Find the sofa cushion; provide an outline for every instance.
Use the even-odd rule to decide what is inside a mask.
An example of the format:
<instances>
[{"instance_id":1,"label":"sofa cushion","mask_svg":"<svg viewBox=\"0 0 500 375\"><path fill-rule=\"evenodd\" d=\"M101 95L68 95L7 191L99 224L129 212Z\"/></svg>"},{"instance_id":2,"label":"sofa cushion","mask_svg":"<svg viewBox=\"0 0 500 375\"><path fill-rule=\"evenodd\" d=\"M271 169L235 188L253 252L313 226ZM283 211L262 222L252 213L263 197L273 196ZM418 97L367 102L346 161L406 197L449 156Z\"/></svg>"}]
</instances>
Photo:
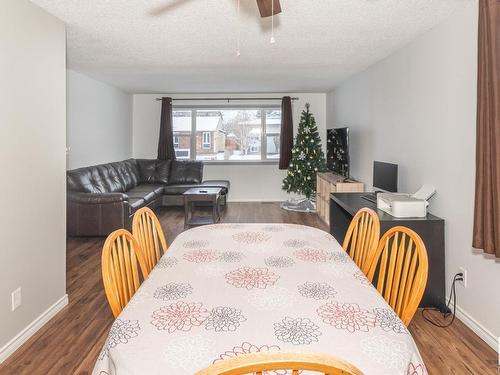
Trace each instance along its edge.
<instances>
[{"instance_id":1,"label":"sofa cushion","mask_svg":"<svg viewBox=\"0 0 500 375\"><path fill-rule=\"evenodd\" d=\"M198 161L183 161L173 160L171 164L171 169L170 173L169 184L175 185L190 184L199 184L202 182L203 174L203 163Z\"/></svg>"},{"instance_id":2,"label":"sofa cushion","mask_svg":"<svg viewBox=\"0 0 500 375\"><path fill-rule=\"evenodd\" d=\"M118 192L112 193L90 193L70 191L67 195L68 202L79 204L100 204L127 202L128 196L126 194Z\"/></svg>"},{"instance_id":3,"label":"sofa cushion","mask_svg":"<svg viewBox=\"0 0 500 375\"><path fill-rule=\"evenodd\" d=\"M119 175L117 168L118 163L111 163L107 164L104 164L97 167L101 176L105 182L107 186L107 192L123 192L124 188L122 180Z\"/></svg>"},{"instance_id":4,"label":"sofa cushion","mask_svg":"<svg viewBox=\"0 0 500 375\"><path fill-rule=\"evenodd\" d=\"M168 184L171 164L171 160L145 159L137 159L137 163L142 179L142 183L157 184Z\"/></svg>"},{"instance_id":5,"label":"sofa cushion","mask_svg":"<svg viewBox=\"0 0 500 375\"><path fill-rule=\"evenodd\" d=\"M139 184L141 185L137 185L135 188L131 189L138 192L141 191L148 192L152 191L155 193L156 197L161 197L164 193L164 189L165 185L161 184Z\"/></svg>"},{"instance_id":6,"label":"sofa cushion","mask_svg":"<svg viewBox=\"0 0 500 375\"><path fill-rule=\"evenodd\" d=\"M139 181L141 180L139 170L136 161L133 159L129 159L124 161L116 163L112 163L116 169L119 177L121 178L123 188L125 192L138 185Z\"/></svg>"},{"instance_id":7,"label":"sofa cushion","mask_svg":"<svg viewBox=\"0 0 500 375\"><path fill-rule=\"evenodd\" d=\"M125 193L129 198L129 200L134 199L144 199L146 203L147 204L148 204L158 197L157 196L154 189L150 187L149 189L145 189L141 187L139 188L136 187L129 190Z\"/></svg>"},{"instance_id":8,"label":"sofa cushion","mask_svg":"<svg viewBox=\"0 0 500 375\"><path fill-rule=\"evenodd\" d=\"M123 186L120 183L119 185L109 184L107 180L106 180L110 173L107 167L103 165L97 165L99 166L85 167L67 171L67 184L69 190L90 193L104 193L122 191L117 189ZM112 190L112 185L115 189Z\"/></svg>"},{"instance_id":9,"label":"sofa cushion","mask_svg":"<svg viewBox=\"0 0 500 375\"><path fill-rule=\"evenodd\" d=\"M136 211L146 205L146 203L144 199L138 198L129 198L130 215Z\"/></svg>"},{"instance_id":10,"label":"sofa cushion","mask_svg":"<svg viewBox=\"0 0 500 375\"><path fill-rule=\"evenodd\" d=\"M135 159L131 159L123 161L80 168L73 170L67 171L67 181L68 189L72 191L77 191L91 193L101 193L124 192L136 186L140 179L139 171Z\"/></svg>"}]
</instances>

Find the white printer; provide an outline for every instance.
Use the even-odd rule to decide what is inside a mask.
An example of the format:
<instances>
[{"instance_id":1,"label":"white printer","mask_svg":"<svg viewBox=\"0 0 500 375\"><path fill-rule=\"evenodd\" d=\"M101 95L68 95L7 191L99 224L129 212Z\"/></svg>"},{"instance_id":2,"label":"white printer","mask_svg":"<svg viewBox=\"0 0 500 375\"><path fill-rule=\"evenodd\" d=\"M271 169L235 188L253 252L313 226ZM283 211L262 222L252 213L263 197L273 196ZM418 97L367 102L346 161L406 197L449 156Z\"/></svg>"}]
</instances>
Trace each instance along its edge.
<instances>
[{"instance_id":1,"label":"white printer","mask_svg":"<svg viewBox=\"0 0 500 375\"><path fill-rule=\"evenodd\" d=\"M377 208L397 218L424 217L427 215L427 208L428 204L427 200L434 195L435 191L434 187L430 185L425 185L413 195L406 194L390 193L377 193Z\"/></svg>"}]
</instances>

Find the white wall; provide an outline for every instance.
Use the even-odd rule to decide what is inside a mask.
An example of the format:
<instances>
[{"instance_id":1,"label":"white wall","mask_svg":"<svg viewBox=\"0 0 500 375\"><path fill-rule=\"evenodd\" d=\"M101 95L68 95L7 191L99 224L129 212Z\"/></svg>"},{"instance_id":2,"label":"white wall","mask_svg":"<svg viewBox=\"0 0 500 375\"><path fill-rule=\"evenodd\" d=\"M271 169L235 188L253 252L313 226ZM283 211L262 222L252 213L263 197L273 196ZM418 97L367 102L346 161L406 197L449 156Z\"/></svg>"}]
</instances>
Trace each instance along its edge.
<instances>
[{"instance_id":1,"label":"white wall","mask_svg":"<svg viewBox=\"0 0 500 375\"><path fill-rule=\"evenodd\" d=\"M226 179L231 181L231 188L229 196L231 201L280 201L288 199L288 195L281 188L286 171L280 171L277 164L231 165L226 164L222 165L206 164L204 171L204 179ZM156 158L161 105L155 98L168 95L134 94L133 105L133 156L139 158ZM293 102L294 122L294 128L297 129L301 112L304 108L305 103L310 103L310 110L314 114L322 140L324 141L326 132L326 94L309 93L271 94L250 94L246 95L238 94L230 95L230 97L280 97L288 95L301 98ZM227 94L213 95L201 94L185 95L169 95L175 98L186 97L227 97ZM196 104L191 102L182 102L183 105ZM244 104L257 104L247 101L243 101ZM209 102L215 105L228 103ZM232 105L239 102L231 102Z\"/></svg>"},{"instance_id":2,"label":"white wall","mask_svg":"<svg viewBox=\"0 0 500 375\"><path fill-rule=\"evenodd\" d=\"M493 345L494 337L500 336L500 263L474 251L471 247L472 237L475 169L475 142L477 63L477 2L463 2L462 9L445 22L386 59L349 79L328 95L329 122L334 126L351 126L351 161L352 175L369 185L372 181L372 160L395 162L400 167L399 186L401 191L413 192L426 182L437 187L437 195L431 200L430 211L446 220L446 262L447 286L460 265L467 270L467 288L458 287L459 316Z\"/></svg>"},{"instance_id":3,"label":"white wall","mask_svg":"<svg viewBox=\"0 0 500 375\"><path fill-rule=\"evenodd\" d=\"M50 310L46 318L67 302L65 279L65 193L65 118L66 114L65 93L65 28L63 23L26 0L2 0L0 4L0 156L2 211L0 218L0 362L22 342L21 332L28 334L45 319L38 320L39 316L56 303L56 307ZM18 287L22 287L22 306L15 311L11 312L11 292ZM23 331L34 322L30 332Z\"/></svg>"},{"instance_id":4,"label":"white wall","mask_svg":"<svg viewBox=\"0 0 500 375\"><path fill-rule=\"evenodd\" d=\"M85 166L122 160L132 157L132 96L116 88L88 77L72 70L67 70L67 145L70 149L67 158L67 170Z\"/></svg>"}]
</instances>

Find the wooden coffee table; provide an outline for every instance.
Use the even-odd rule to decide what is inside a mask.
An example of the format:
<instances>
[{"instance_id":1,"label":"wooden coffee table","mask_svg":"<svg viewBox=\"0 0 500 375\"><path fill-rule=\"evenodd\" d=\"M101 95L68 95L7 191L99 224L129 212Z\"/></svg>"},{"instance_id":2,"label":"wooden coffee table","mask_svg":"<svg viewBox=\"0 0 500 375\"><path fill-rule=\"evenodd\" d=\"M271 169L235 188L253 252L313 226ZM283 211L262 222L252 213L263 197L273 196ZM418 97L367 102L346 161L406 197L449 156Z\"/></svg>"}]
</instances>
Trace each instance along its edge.
<instances>
[{"instance_id":1,"label":"wooden coffee table","mask_svg":"<svg viewBox=\"0 0 500 375\"><path fill-rule=\"evenodd\" d=\"M220 219L220 214L221 196L222 188L209 188L192 188L183 193L185 212L185 223L184 227L212 224L217 223ZM196 203L211 203L212 207L212 215L198 216L194 214Z\"/></svg>"}]
</instances>

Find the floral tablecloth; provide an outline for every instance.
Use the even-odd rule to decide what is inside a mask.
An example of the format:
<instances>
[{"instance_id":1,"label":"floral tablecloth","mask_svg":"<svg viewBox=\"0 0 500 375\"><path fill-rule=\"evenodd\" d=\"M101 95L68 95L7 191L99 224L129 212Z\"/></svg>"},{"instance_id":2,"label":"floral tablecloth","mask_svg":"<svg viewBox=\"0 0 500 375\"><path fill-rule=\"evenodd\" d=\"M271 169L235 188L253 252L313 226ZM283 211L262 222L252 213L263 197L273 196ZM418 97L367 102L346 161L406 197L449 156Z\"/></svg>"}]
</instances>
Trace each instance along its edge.
<instances>
[{"instance_id":1,"label":"floral tablecloth","mask_svg":"<svg viewBox=\"0 0 500 375\"><path fill-rule=\"evenodd\" d=\"M289 224L217 224L187 230L178 236L150 275L114 323L94 369L93 375L140 375L191 374L215 362L247 353L266 351L307 351L331 354L351 362L366 374L395 375L424 375L426 370L414 341L404 325L331 235L315 228Z\"/></svg>"}]
</instances>

